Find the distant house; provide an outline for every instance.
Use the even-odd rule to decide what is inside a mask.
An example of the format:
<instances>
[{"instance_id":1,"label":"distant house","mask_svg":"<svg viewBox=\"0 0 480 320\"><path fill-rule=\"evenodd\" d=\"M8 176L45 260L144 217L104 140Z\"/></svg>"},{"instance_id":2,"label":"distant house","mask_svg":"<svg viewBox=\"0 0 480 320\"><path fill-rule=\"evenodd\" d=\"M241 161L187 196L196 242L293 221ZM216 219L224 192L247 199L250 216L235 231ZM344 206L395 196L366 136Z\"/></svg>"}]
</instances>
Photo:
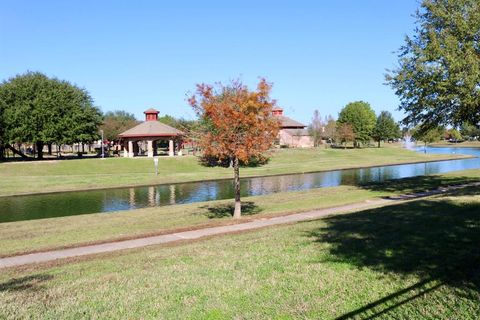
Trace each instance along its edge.
<instances>
[{"instance_id":1,"label":"distant house","mask_svg":"<svg viewBox=\"0 0 480 320\"><path fill-rule=\"evenodd\" d=\"M314 147L314 142L312 136L308 133L307 126L297 121L283 115L283 109L279 108L276 108L272 111L274 116L278 117L280 121L279 143L281 147L282 146L294 147L305 148Z\"/></svg>"}]
</instances>

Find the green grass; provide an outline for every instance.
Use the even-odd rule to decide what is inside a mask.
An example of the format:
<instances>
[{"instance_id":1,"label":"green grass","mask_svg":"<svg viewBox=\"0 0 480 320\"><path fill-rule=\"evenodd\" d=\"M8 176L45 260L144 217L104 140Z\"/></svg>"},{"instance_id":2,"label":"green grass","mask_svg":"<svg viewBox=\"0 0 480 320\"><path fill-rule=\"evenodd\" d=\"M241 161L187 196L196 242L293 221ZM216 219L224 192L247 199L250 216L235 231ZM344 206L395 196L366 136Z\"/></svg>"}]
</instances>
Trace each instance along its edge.
<instances>
[{"instance_id":1,"label":"green grass","mask_svg":"<svg viewBox=\"0 0 480 320\"><path fill-rule=\"evenodd\" d=\"M179 228L201 227L214 224L231 223L231 200L227 200L141 209L111 213L104 213L5 223L0 223L0 256L23 252L83 244L90 242L120 239L162 232ZM358 188L344 187L320 189L302 192L279 193L270 195L244 198L244 218L248 219L254 213L256 217L260 217L334 206L361 201L381 194L381 192L364 190ZM349 196L345 197L346 192Z\"/></svg>"},{"instance_id":2,"label":"green grass","mask_svg":"<svg viewBox=\"0 0 480 320\"><path fill-rule=\"evenodd\" d=\"M159 175L155 177L152 159L143 158L129 159L121 158L73 160L34 162L0 163L0 196L19 194L75 190L111 187L195 181L211 179L231 178L233 174L230 168L209 168L200 166L197 159L191 156L174 158L162 157L159 162ZM424 154L406 150L396 147L346 150L332 149L296 149L276 150L273 154L271 161L265 166L241 169L241 177L308 172L356 167L375 166L389 164L427 161L445 159L458 158L460 155L444 155Z\"/></svg>"},{"instance_id":3,"label":"green grass","mask_svg":"<svg viewBox=\"0 0 480 320\"><path fill-rule=\"evenodd\" d=\"M171 247L157 246L48 267L31 266L27 268L3 270L0 275L0 318L63 319L93 318L110 319L140 318L149 319L340 319L352 318L363 319L377 317L384 319L477 319L480 311L480 199L478 188L471 188L453 196L432 198L292 225L264 229L242 234L222 236L203 241Z\"/></svg>"},{"instance_id":4,"label":"green grass","mask_svg":"<svg viewBox=\"0 0 480 320\"><path fill-rule=\"evenodd\" d=\"M108 241L161 233L181 228L196 228L205 226L232 223L231 216L233 211L231 200L218 201L123 211L108 214L102 213L36 220L0 223L0 256L97 242ZM480 181L480 170L471 170L442 175L409 178L386 183L372 184L359 187L349 186L316 189L298 192L288 192L269 195L243 198L244 206L244 219L264 217L336 206L358 202L382 196L423 191L427 189L433 189L443 185L464 183L474 181Z\"/></svg>"},{"instance_id":5,"label":"green grass","mask_svg":"<svg viewBox=\"0 0 480 320\"><path fill-rule=\"evenodd\" d=\"M458 147L471 147L480 148L480 141L466 141L459 143L453 143L446 141L442 141L440 142L433 143L428 145L431 146L439 146Z\"/></svg>"}]
</instances>

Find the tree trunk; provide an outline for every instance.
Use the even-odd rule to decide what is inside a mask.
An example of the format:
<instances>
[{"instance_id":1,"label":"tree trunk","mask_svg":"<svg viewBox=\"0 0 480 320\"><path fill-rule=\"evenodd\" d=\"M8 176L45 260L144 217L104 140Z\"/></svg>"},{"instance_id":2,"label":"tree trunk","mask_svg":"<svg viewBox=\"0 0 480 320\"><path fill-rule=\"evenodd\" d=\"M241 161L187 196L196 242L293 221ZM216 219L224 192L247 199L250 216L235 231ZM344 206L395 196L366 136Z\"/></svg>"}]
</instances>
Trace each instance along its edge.
<instances>
[{"instance_id":1,"label":"tree trunk","mask_svg":"<svg viewBox=\"0 0 480 320\"><path fill-rule=\"evenodd\" d=\"M5 148L4 146L0 144L0 160L4 160L5 159L4 152Z\"/></svg>"},{"instance_id":2,"label":"tree trunk","mask_svg":"<svg viewBox=\"0 0 480 320\"><path fill-rule=\"evenodd\" d=\"M43 159L43 149L44 145L43 141L38 141L36 142L37 152L37 159Z\"/></svg>"},{"instance_id":3,"label":"tree trunk","mask_svg":"<svg viewBox=\"0 0 480 320\"><path fill-rule=\"evenodd\" d=\"M378 140L378 148L380 148L381 147L380 140Z\"/></svg>"},{"instance_id":4,"label":"tree trunk","mask_svg":"<svg viewBox=\"0 0 480 320\"><path fill-rule=\"evenodd\" d=\"M10 149L13 153L18 155L25 159L29 158L27 157L29 156L27 156L23 153L21 151L17 150L12 146L10 144L6 144L5 147L6 148Z\"/></svg>"},{"instance_id":5,"label":"tree trunk","mask_svg":"<svg viewBox=\"0 0 480 320\"><path fill-rule=\"evenodd\" d=\"M52 155L52 143L50 143L46 146L48 146L48 155Z\"/></svg>"},{"instance_id":6,"label":"tree trunk","mask_svg":"<svg viewBox=\"0 0 480 320\"><path fill-rule=\"evenodd\" d=\"M239 165L239 161L237 157L235 157L234 160L234 178L235 198L235 206L233 218L238 220L241 216L241 209L240 190L240 186Z\"/></svg>"}]
</instances>

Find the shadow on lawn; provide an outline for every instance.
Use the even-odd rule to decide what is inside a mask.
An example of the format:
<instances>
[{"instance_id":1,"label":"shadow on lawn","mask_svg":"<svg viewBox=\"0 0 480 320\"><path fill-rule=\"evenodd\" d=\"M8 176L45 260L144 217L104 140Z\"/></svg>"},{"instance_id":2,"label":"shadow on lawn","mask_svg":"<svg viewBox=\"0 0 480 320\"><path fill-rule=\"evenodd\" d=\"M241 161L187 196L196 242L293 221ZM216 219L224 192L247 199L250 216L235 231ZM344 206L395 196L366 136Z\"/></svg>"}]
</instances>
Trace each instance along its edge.
<instances>
[{"instance_id":1,"label":"shadow on lawn","mask_svg":"<svg viewBox=\"0 0 480 320\"><path fill-rule=\"evenodd\" d=\"M200 208L208 210L205 214L209 219L218 218L231 217L234 213L234 204L233 203L229 204L223 204L212 206L207 205ZM241 208L242 210L242 215L252 215L260 213L263 210L253 202L242 202Z\"/></svg>"},{"instance_id":2,"label":"shadow on lawn","mask_svg":"<svg viewBox=\"0 0 480 320\"><path fill-rule=\"evenodd\" d=\"M382 272L404 275L412 274L419 275L423 280L415 285L383 298L342 316L338 319L373 317L384 313L414 299L443 285L456 288L463 292L466 298L477 299L480 288L480 202L453 201L441 196L441 198L420 200L383 208L373 209L347 215L340 215L325 219L326 227L314 231L308 235L315 237L316 241L329 244L333 262L346 262L361 268L366 267ZM480 187L459 190L455 195L480 195Z\"/></svg>"},{"instance_id":3,"label":"shadow on lawn","mask_svg":"<svg viewBox=\"0 0 480 320\"><path fill-rule=\"evenodd\" d=\"M413 193L422 192L428 190L438 189L440 187L452 186L476 182L480 182L480 178L470 177L465 176L461 177L448 177L437 175L429 175L425 176L421 176L390 180L383 182L373 182L360 185L360 187L368 190L384 192L407 193Z\"/></svg>"},{"instance_id":4,"label":"shadow on lawn","mask_svg":"<svg viewBox=\"0 0 480 320\"><path fill-rule=\"evenodd\" d=\"M49 280L53 278L53 276L44 274L35 274L37 275L32 275L19 278L15 278L3 283L0 283L0 292L7 291L14 291L35 290L33 291L39 290L43 288L41 284L42 283Z\"/></svg>"}]
</instances>

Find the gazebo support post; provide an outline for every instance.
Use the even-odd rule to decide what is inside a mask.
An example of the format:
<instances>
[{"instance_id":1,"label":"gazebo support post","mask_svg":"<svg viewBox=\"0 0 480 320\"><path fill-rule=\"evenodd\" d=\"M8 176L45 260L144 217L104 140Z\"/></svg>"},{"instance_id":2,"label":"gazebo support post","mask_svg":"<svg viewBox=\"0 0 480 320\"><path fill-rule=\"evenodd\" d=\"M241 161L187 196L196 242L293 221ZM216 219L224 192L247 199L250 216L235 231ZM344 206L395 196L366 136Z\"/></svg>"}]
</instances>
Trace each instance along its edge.
<instances>
[{"instance_id":1,"label":"gazebo support post","mask_svg":"<svg viewBox=\"0 0 480 320\"><path fill-rule=\"evenodd\" d=\"M129 143L125 142L123 144L123 155L126 159L127 158L129 157L129 153L128 144Z\"/></svg>"},{"instance_id":2,"label":"gazebo support post","mask_svg":"<svg viewBox=\"0 0 480 320\"><path fill-rule=\"evenodd\" d=\"M174 156L174 143L173 139L170 139L169 142L169 156Z\"/></svg>"},{"instance_id":3,"label":"gazebo support post","mask_svg":"<svg viewBox=\"0 0 480 320\"><path fill-rule=\"evenodd\" d=\"M153 141L151 140L147 140L147 157L152 158L153 158L154 154L153 149Z\"/></svg>"},{"instance_id":4,"label":"gazebo support post","mask_svg":"<svg viewBox=\"0 0 480 320\"><path fill-rule=\"evenodd\" d=\"M134 141L130 140L128 142L128 156L129 158L133 158L134 157L133 142Z\"/></svg>"}]
</instances>

